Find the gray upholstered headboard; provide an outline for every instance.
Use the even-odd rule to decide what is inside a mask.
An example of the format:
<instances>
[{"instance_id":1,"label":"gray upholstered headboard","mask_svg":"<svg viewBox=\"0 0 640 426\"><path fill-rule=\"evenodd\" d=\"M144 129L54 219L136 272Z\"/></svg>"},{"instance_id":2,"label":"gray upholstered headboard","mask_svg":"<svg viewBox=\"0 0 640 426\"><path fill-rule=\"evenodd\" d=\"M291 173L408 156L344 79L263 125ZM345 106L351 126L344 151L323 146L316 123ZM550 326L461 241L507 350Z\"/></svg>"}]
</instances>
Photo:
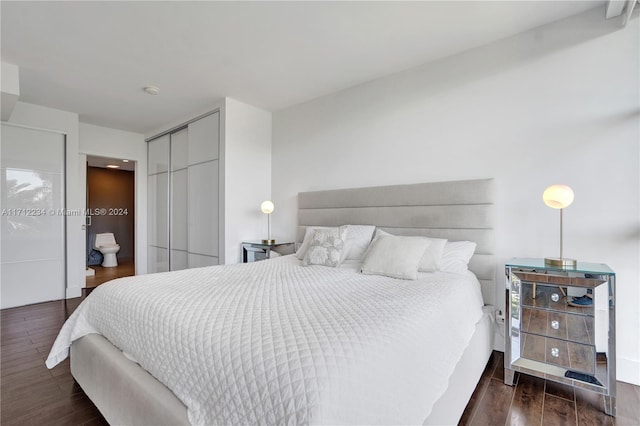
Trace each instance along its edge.
<instances>
[{"instance_id":1,"label":"gray upholstered headboard","mask_svg":"<svg viewBox=\"0 0 640 426\"><path fill-rule=\"evenodd\" d=\"M494 304L495 294L494 224L493 203L493 179L477 180L440 182L308 192L298 193L298 222L297 243L302 241L307 226L337 226L345 224L375 225L393 234L400 235L419 235L437 238L446 238L452 241L470 240L477 243L476 251L468 268L475 273L482 285L482 292L486 304Z\"/></svg>"}]
</instances>

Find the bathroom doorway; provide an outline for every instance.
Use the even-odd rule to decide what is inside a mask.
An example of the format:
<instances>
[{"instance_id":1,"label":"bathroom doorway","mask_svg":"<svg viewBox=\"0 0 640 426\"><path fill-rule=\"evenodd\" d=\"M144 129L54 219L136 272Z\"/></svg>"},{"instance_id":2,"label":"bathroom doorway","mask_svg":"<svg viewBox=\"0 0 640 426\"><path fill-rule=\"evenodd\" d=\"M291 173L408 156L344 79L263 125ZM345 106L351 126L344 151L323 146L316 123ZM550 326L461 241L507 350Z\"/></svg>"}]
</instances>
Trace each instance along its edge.
<instances>
[{"instance_id":1,"label":"bathroom doorway","mask_svg":"<svg viewBox=\"0 0 640 426\"><path fill-rule=\"evenodd\" d=\"M86 237L86 258L87 270L86 283L87 291L107 281L117 278L135 275L135 161L95 156L87 156L86 168L86 204L87 208Z\"/></svg>"}]
</instances>

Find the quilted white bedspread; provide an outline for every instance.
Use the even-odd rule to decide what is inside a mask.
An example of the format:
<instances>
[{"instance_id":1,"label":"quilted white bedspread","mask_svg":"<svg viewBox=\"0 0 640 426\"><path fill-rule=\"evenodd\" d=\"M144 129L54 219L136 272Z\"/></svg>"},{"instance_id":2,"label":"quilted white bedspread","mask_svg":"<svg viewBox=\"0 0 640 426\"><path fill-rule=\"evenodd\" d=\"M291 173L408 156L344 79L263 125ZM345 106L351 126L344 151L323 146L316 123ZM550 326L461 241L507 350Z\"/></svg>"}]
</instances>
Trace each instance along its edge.
<instances>
[{"instance_id":1,"label":"quilted white bedspread","mask_svg":"<svg viewBox=\"0 0 640 426\"><path fill-rule=\"evenodd\" d=\"M463 275L440 273L422 274L417 282L360 274L348 268L337 269L320 266L302 267L294 255L247 264L212 267L118 279L97 287L64 324L47 360L49 369L67 357L72 341L91 333L101 333L116 346L136 359L140 365L168 387L187 407L191 424L421 424L448 385L448 379L473 334L475 325L482 315L482 299L479 285L473 274Z\"/></svg>"}]
</instances>

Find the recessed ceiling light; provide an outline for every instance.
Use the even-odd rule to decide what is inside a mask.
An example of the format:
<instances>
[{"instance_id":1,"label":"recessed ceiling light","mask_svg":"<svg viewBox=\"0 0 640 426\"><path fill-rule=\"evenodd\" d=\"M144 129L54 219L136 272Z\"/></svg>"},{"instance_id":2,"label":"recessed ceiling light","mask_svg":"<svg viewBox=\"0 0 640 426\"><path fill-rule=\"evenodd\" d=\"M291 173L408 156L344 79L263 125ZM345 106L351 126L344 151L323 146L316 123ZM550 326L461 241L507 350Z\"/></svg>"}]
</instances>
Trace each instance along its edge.
<instances>
[{"instance_id":1,"label":"recessed ceiling light","mask_svg":"<svg viewBox=\"0 0 640 426\"><path fill-rule=\"evenodd\" d=\"M118 165L114 165L110 164L105 167L109 168L116 169L121 167Z\"/></svg>"},{"instance_id":2,"label":"recessed ceiling light","mask_svg":"<svg viewBox=\"0 0 640 426\"><path fill-rule=\"evenodd\" d=\"M151 95L156 95L158 94L160 89L156 86L150 85L149 86L145 86L143 89L145 92Z\"/></svg>"},{"instance_id":3,"label":"recessed ceiling light","mask_svg":"<svg viewBox=\"0 0 640 426\"><path fill-rule=\"evenodd\" d=\"M122 162L126 163L130 161L126 159L124 159L123 158Z\"/></svg>"}]
</instances>

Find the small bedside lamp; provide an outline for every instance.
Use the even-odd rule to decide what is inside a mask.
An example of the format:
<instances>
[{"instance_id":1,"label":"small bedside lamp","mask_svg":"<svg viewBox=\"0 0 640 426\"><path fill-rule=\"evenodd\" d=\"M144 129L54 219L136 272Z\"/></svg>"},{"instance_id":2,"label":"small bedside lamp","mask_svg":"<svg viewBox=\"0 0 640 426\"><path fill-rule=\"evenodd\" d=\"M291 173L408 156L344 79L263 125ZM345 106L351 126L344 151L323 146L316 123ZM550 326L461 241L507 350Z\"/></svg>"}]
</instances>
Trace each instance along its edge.
<instances>
[{"instance_id":1,"label":"small bedside lamp","mask_svg":"<svg viewBox=\"0 0 640 426\"><path fill-rule=\"evenodd\" d=\"M268 238L262 240L263 245L264 244L275 244L275 240L270 238L270 214L273 212L274 208L274 203L268 200L263 202L262 203L260 207L262 212L267 215L268 219Z\"/></svg>"},{"instance_id":2,"label":"small bedside lamp","mask_svg":"<svg viewBox=\"0 0 640 426\"><path fill-rule=\"evenodd\" d=\"M574 199L574 192L569 186L557 184L547 187L543 194L543 202L549 207L560 210L560 256L557 258L545 258L545 265L568 268L576 268L576 260L563 258L563 209L571 205Z\"/></svg>"}]
</instances>

